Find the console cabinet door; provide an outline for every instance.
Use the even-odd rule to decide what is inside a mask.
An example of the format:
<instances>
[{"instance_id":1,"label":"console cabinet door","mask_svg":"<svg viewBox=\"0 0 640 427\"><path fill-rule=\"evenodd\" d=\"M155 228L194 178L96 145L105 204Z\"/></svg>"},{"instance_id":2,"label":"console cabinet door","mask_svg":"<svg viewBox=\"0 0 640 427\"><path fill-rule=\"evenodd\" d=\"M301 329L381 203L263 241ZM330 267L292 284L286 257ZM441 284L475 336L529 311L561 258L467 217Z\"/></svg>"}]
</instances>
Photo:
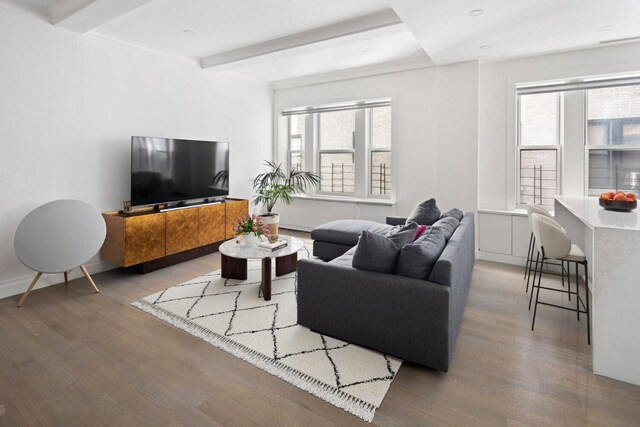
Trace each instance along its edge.
<instances>
[{"instance_id":1,"label":"console cabinet door","mask_svg":"<svg viewBox=\"0 0 640 427\"><path fill-rule=\"evenodd\" d=\"M131 217L124 219L125 229L124 255L123 266L125 267L160 258L165 257L165 215L161 213L153 214Z\"/></svg>"},{"instance_id":2,"label":"console cabinet door","mask_svg":"<svg viewBox=\"0 0 640 427\"><path fill-rule=\"evenodd\" d=\"M248 200L228 201L224 204L226 208L226 234L225 238L229 239L233 238L235 234L232 225L232 223L238 219L242 215L248 213Z\"/></svg>"},{"instance_id":3,"label":"console cabinet door","mask_svg":"<svg viewBox=\"0 0 640 427\"><path fill-rule=\"evenodd\" d=\"M199 213L198 220L198 246L201 246L225 240L225 204L222 203L198 208Z\"/></svg>"},{"instance_id":4,"label":"console cabinet door","mask_svg":"<svg viewBox=\"0 0 640 427\"><path fill-rule=\"evenodd\" d=\"M166 255L170 255L176 253L188 250L198 246L198 222L199 208L191 208L166 212Z\"/></svg>"}]
</instances>

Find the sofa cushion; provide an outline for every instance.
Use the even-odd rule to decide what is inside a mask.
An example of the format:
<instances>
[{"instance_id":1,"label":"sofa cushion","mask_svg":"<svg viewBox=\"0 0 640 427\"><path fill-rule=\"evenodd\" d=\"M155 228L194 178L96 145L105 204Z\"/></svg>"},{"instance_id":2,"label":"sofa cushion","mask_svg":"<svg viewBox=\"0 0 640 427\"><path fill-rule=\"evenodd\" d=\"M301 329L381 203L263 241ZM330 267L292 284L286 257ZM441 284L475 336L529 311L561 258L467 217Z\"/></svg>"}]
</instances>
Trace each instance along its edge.
<instances>
[{"instance_id":1,"label":"sofa cushion","mask_svg":"<svg viewBox=\"0 0 640 427\"><path fill-rule=\"evenodd\" d=\"M445 241L448 241L451 237L460 223L460 221L453 217L445 217L440 219L435 223L433 224L432 228L440 229L444 232Z\"/></svg>"},{"instance_id":2,"label":"sofa cushion","mask_svg":"<svg viewBox=\"0 0 640 427\"><path fill-rule=\"evenodd\" d=\"M393 229L386 233L384 235L394 242L400 248L406 244L411 243L414 239L418 228L418 224L414 222L411 222L407 224L402 226L394 226Z\"/></svg>"},{"instance_id":3,"label":"sofa cushion","mask_svg":"<svg viewBox=\"0 0 640 427\"><path fill-rule=\"evenodd\" d=\"M446 212L441 215L440 219L448 217L452 217L457 219L458 221L462 221L464 214L462 211L456 208L454 208Z\"/></svg>"},{"instance_id":4,"label":"sofa cushion","mask_svg":"<svg viewBox=\"0 0 640 427\"><path fill-rule=\"evenodd\" d=\"M348 267L352 267L353 261L353 257L357 247L358 246L354 246L342 255L328 262L328 264L338 265L341 266Z\"/></svg>"},{"instance_id":5,"label":"sofa cushion","mask_svg":"<svg viewBox=\"0 0 640 427\"><path fill-rule=\"evenodd\" d=\"M358 242L358 239L364 230L377 233L385 233L392 229L392 226L372 221L364 220L359 220L348 219L344 220L338 220L327 223L313 229L310 236L314 240L329 242L351 246L355 246Z\"/></svg>"},{"instance_id":6,"label":"sofa cushion","mask_svg":"<svg viewBox=\"0 0 640 427\"><path fill-rule=\"evenodd\" d=\"M420 225L431 225L437 221L440 217L441 213L439 209L436 204L436 200L432 198L420 203L416 206L408 217L406 221L407 224L412 221L417 223Z\"/></svg>"},{"instance_id":7,"label":"sofa cushion","mask_svg":"<svg viewBox=\"0 0 640 427\"><path fill-rule=\"evenodd\" d=\"M359 269L384 273L394 273L397 259L401 248L393 241L382 234L374 233L364 230L354 251L352 266Z\"/></svg>"},{"instance_id":8,"label":"sofa cushion","mask_svg":"<svg viewBox=\"0 0 640 427\"><path fill-rule=\"evenodd\" d=\"M397 259L396 274L404 276L423 280L427 280L433 268L444 249L446 245L444 231L440 228L434 228L432 227L413 243L403 246Z\"/></svg>"}]
</instances>

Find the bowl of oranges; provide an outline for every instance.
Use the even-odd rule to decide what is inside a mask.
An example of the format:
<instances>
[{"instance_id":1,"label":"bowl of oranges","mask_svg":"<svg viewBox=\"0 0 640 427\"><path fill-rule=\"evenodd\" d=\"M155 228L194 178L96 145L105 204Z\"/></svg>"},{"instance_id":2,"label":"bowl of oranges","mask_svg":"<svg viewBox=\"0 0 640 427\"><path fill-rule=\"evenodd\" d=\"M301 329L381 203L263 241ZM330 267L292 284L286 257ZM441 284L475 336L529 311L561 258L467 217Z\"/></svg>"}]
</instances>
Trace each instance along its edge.
<instances>
[{"instance_id":1,"label":"bowl of oranges","mask_svg":"<svg viewBox=\"0 0 640 427\"><path fill-rule=\"evenodd\" d=\"M622 211L627 212L636 209L637 205L637 198L634 193L614 192L605 192L600 195L599 199L599 203L605 210Z\"/></svg>"}]
</instances>

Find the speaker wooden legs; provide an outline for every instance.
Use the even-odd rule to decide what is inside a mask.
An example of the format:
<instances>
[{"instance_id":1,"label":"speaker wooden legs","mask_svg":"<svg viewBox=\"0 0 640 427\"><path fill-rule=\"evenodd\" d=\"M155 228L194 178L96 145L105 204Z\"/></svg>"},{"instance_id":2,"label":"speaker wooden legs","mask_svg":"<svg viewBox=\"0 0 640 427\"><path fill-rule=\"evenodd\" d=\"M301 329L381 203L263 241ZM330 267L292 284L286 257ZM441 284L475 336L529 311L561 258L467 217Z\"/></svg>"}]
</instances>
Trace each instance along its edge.
<instances>
[{"instance_id":1,"label":"speaker wooden legs","mask_svg":"<svg viewBox=\"0 0 640 427\"><path fill-rule=\"evenodd\" d=\"M39 279L42 275L42 273L38 272L25 292L21 298L17 306L18 307L20 307L25 301L27 299L33 288Z\"/></svg>"},{"instance_id":2,"label":"speaker wooden legs","mask_svg":"<svg viewBox=\"0 0 640 427\"><path fill-rule=\"evenodd\" d=\"M16 307L20 307L26 300L30 294L33 289L35 285L42 275L42 273L38 272L21 298ZM99 290L96 285L92 278L84 266L79 267L92 286L96 293L99 293ZM64 279L65 285L68 285L68 272L64 272Z\"/></svg>"},{"instance_id":3,"label":"speaker wooden legs","mask_svg":"<svg viewBox=\"0 0 640 427\"><path fill-rule=\"evenodd\" d=\"M86 269L82 264L80 267L80 268L94 289L96 293L99 293L99 290L91 277Z\"/></svg>"}]
</instances>

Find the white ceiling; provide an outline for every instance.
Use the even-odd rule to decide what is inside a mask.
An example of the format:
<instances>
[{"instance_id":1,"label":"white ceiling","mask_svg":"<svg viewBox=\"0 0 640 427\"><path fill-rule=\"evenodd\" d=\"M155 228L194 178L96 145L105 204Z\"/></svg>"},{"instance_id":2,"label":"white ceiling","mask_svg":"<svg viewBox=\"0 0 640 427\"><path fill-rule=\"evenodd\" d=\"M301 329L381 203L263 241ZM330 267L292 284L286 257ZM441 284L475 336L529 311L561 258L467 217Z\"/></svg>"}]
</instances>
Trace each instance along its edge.
<instances>
[{"instance_id":1,"label":"white ceiling","mask_svg":"<svg viewBox=\"0 0 640 427\"><path fill-rule=\"evenodd\" d=\"M459 0L453 1L431 0L388 0L390 5L417 38L421 45L437 65L472 60L488 61L597 46L598 41L640 36L640 0ZM482 9L484 13L475 17L468 15L473 9ZM599 31L604 26L614 26L608 31ZM481 49L483 45L491 48Z\"/></svg>"},{"instance_id":2,"label":"white ceiling","mask_svg":"<svg viewBox=\"0 0 640 427\"><path fill-rule=\"evenodd\" d=\"M0 6L80 33L89 32L168 55L198 61L205 67L212 67L213 72L229 70L254 78L271 81L369 66L421 56L439 65L473 60L490 61L598 46L602 40L640 37L640 0L301 0L0 0ZM476 9L484 11L478 16L470 16L469 12ZM185 34L185 30L194 31L193 35Z\"/></svg>"},{"instance_id":3,"label":"white ceiling","mask_svg":"<svg viewBox=\"0 0 640 427\"><path fill-rule=\"evenodd\" d=\"M387 9L388 5L385 0L154 0L96 29L94 33L171 55L196 59L282 37ZM185 35L184 30L193 30L195 35Z\"/></svg>"}]
</instances>

